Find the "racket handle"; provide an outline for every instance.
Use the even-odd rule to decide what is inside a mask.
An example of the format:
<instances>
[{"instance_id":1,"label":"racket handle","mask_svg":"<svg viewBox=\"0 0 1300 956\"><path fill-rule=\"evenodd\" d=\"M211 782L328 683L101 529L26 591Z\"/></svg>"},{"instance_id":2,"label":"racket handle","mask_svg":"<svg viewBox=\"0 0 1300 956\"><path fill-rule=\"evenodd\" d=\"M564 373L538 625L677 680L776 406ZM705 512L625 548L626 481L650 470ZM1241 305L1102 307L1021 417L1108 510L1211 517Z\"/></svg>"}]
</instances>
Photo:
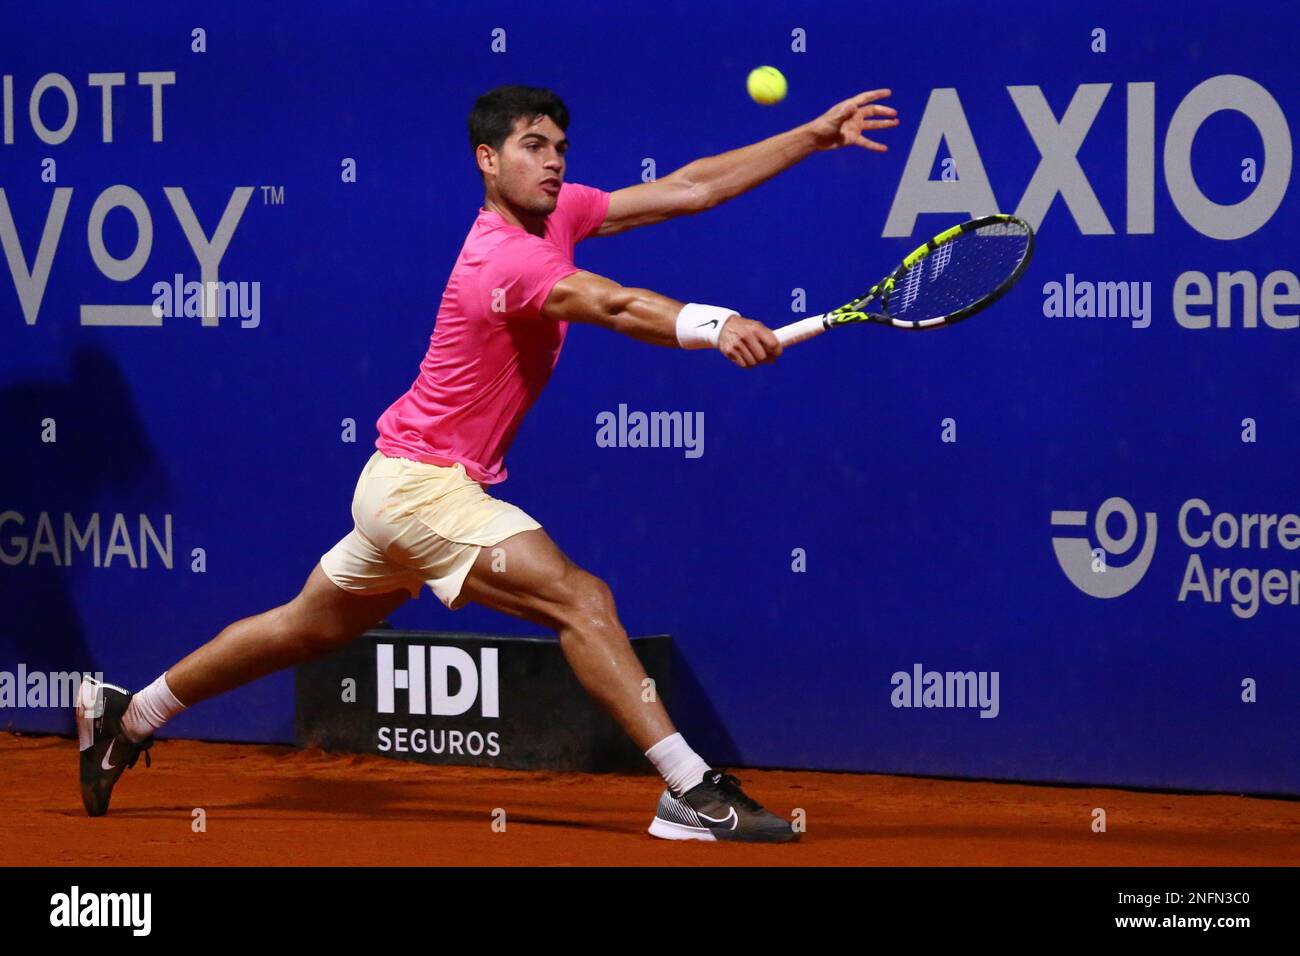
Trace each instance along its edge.
<instances>
[{"instance_id":1,"label":"racket handle","mask_svg":"<svg viewBox=\"0 0 1300 956\"><path fill-rule=\"evenodd\" d=\"M801 342L816 336L826 331L823 315L818 315L794 322L773 331L783 347Z\"/></svg>"}]
</instances>

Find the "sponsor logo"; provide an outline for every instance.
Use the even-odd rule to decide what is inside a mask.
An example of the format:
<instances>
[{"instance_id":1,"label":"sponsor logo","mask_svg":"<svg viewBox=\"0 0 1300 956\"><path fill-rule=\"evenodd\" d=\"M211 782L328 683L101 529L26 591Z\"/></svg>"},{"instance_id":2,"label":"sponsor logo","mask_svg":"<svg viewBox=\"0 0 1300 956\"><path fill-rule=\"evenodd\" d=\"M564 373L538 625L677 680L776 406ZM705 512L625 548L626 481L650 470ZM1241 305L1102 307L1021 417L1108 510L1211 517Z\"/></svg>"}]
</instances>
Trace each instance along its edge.
<instances>
[{"instance_id":1,"label":"sponsor logo","mask_svg":"<svg viewBox=\"0 0 1300 956\"><path fill-rule=\"evenodd\" d=\"M147 515L139 514L129 521L126 515L117 513L101 521L101 513L93 513L78 527L78 518L68 512L54 517L43 511L37 514L31 536L19 532L28 524L27 518L16 510L0 511L0 564L12 566L46 563L55 567L72 566L76 552L81 552L81 563L85 563L87 549L94 568L109 568L115 558L124 559L132 569L148 569L151 549L163 567L171 569L173 565L172 514L163 514L161 533ZM101 537L101 525L112 525ZM61 524L61 536L56 530L56 522ZM105 547L101 548L102 538L107 538Z\"/></svg>"},{"instance_id":2,"label":"sponsor logo","mask_svg":"<svg viewBox=\"0 0 1300 956\"><path fill-rule=\"evenodd\" d=\"M108 748L101 763L101 768L106 771L110 771L114 769L114 765L112 764L110 759L112 751L115 745L116 739L114 738L110 743Z\"/></svg>"},{"instance_id":3,"label":"sponsor logo","mask_svg":"<svg viewBox=\"0 0 1300 956\"><path fill-rule=\"evenodd\" d=\"M731 821L730 829L736 829L738 822L738 815L733 805L729 806L727 815L721 818L714 818L697 810L696 813L703 819L716 824L723 824Z\"/></svg>"},{"instance_id":4,"label":"sponsor logo","mask_svg":"<svg viewBox=\"0 0 1300 956\"><path fill-rule=\"evenodd\" d=\"M1015 199L1003 184L996 195L957 89L932 88L881 234L885 237L913 237L921 215L978 217L1014 208L1014 214L1039 230L1053 205L1083 236L1152 235L1157 232L1157 183L1162 181L1177 214L1196 234L1227 241L1248 237L1270 224L1286 198L1292 173L1293 147L1287 116L1269 90L1245 75L1223 74L1210 77L1189 90L1161 91L1164 102L1181 97L1161 140L1155 117L1156 83L1146 82L1080 84L1059 117L1038 85L1006 86L1007 97L1038 151L1038 165ZM1209 274L1197 268L1179 272L1168 295L1168 313L1182 330L1300 330L1300 277L1285 268L1259 274L1246 269ZM1210 117L1223 110L1234 110L1251 122L1262 146L1262 163L1251 157L1242 181L1251 184L1249 193L1235 203L1221 204L1207 196L1197 181L1191 148L1199 130ZM1043 315L1130 319L1134 328L1149 328L1153 303L1151 283L1075 281L1069 274L1064 282L1048 282L1043 288ZM1087 169L1079 160L1081 149L1102 109L1125 112L1126 139L1121 150L1109 149ZM1089 179L1113 178L1118 172L1126 184L1124 208L1104 208ZM946 148L940 179L929 178ZM981 96L981 117L986 118L988 105ZM1115 164L1103 171L1096 163Z\"/></svg>"},{"instance_id":5,"label":"sponsor logo","mask_svg":"<svg viewBox=\"0 0 1300 956\"><path fill-rule=\"evenodd\" d=\"M444 646L406 645L406 668L400 669L394 665L394 644L376 644L377 682L377 711L382 714L395 714L399 690L405 702L405 713L415 716L455 716L467 713L477 700L480 714L484 718L499 718L497 666L497 648L481 648L478 666L470 654L460 648ZM458 690L451 692L453 673L457 676Z\"/></svg>"},{"instance_id":6,"label":"sponsor logo","mask_svg":"<svg viewBox=\"0 0 1300 956\"><path fill-rule=\"evenodd\" d=\"M1142 578L1150 566L1156 545L1157 531L1157 515L1148 512L1145 516L1145 539L1139 551L1129 563L1121 566L1109 564L1104 554L1123 555L1131 549L1137 538L1138 524L1136 512L1130 503L1121 497L1110 497L1098 508L1094 522L1094 534L1101 547L1095 547L1087 537L1082 535L1058 535L1051 539L1058 563L1071 582L1084 593L1096 598L1114 598L1129 592ZM1087 511L1052 511L1051 520L1053 527L1082 528L1087 525ZM1119 515L1125 525L1117 538L1109 530L1110 518Z\"/></svg>"},{"instance_id":7,"label":"sponsor logo","mask_svg":"<svg viewBox=\"0 0 1300 956\"><path fill-rule=\"evenodd\" d=\"M1242 513L1214 510L1206 500L1194 497L1186 499L1179 508L1176 521L1178 541L1189 550L1177 593L1179 603L1197 597L1205 604L1228 604L1234 617L1244 620L1253 618L1263 606L1300 606L1300 568L1263 567L1264 562L1245 558L1245 567L1230 559L1220 566L1211 558L1209 566L1202 552L1252 555L1300 550L1300 515L1293 513ZM1093 531L1101 547L1093 547L1087 537L1058 535L1052 539L1057 560L1067 577L1078 589L1095 598L1112 598L1128 593L1140 582L1151 565L1156 545L1157 516L1149 511L1145 516L1145 540L1131 561L1121 567L1108 562L1107 554L1120 555L1130 552L1136 543L1138 522L1133 506L1120 496L1107 499L1097 511ZM1088 524L1086 511L1052 511L1053 526L1083 528ZM1123 519L1123 528L1117 538L1110 533L1109 519L1117 514Z\"/></svg>"},{"instance_id":8,"label":"sponsor logo","mask_svg":"<svg viewBox=\"0 0 1300 956\"><path fill-rule=\"evenodd\" d=\"M1058 195L1081 235L1114 235L1117 229L1111 217L1122 211L1119 227L1130 236L1156 232L1156 172L1162 160L1164 183L1175 210L1191 228L1208 237L1229 241L1253 234L1271 220L1285 198L1292 172L1292 144L1287 117L1268 89L1244 75L1222 74L1206 79L1181 96L1167 89L1161 93L1167 103L1179 99L1160 145L1155 115L1156 83L1134 81L1114 90L1111 83L1079 84L1059 120L1039 85L1006 86L1007 95L1039 153L1039 163L1021 192L1013 213L1038 229ZM995 194L957 89L931 89L882 232L883 237L912 236L918 215L932 213L980 216L1005 211L1012 197ZM1241 113L1256 128L1265 156L1251 194L1233 205L1217 204L1200 189L1192 165L1192 144L1201 126L1209 117L1226 108ZM1108 161L1119 163L1127 186L1124 210L1104 210L1079 159L1079 151L1103 107L1125 111L1127 138L1123 152L1107 151ZM929 179L946 143L952 175L939 180ZM981 115L990 105L981 98Z\"/></svg>"},{"instance_id":9,"label":"sponsor logo","mask_svg":"<svg viewBox=\"0 0 1300 956\"><path fill-rule=\"evenodd\" d=\"M166 186L153 195L154 205L130 185L119 183L106 187L91 201L80 226L67 228L75 188L57 185L50 194L42 226L21 239L4 188L0 186L0 244L27 327L36 325L53 266L65 233L87 236L89 258L98 272L113 283L127 282L139 276L150 260L162 200L185 238L205 286L220 283L219 269L255 191L255 186L233 186L218 221L201 225L183 186ZM48 146L59 146L75 136L84 141L90 136L114 150L123 140L113 118L123 110L151 109L153 145L164 143L164 131L171 126L171 114L163 108L173 100L167 90L178 83L175 71L88 73L86 83L90 89L78 93L76 85L61 73L48 72L35 81L24 105L21 87L25 78L8 74L0 78L0 147L10 147L26 138L25 131L15 128L15 118L30 117L33 137ZM163 318L152 305L81 304L81 326L162 327ZM133 220L134 244L123 258L109 251L105 238L105 221L119 209ZM45 127L41 107L47 101L67 118L58 129ZM283 203L283 187L262 187L264 205ZM219 316L205 308L200 324L217 327ZM144 148L134 141L127 148ZM281 203L273 202L276 189Z\"/></svg>"},{"instance_id":10,"label":"sponsor logo","mask_svg":"<svg viewBox=\"0 0 1300 956\"><path fill-rule=\"evenodd\" d=\"M376 644L377 690L376 708L379 714L397 714L401 703L401 713L409 716L450 717L468 715L477 703L478 716L488 719L499 719L498 649L480 648L478 662L466 651L458 647L405 644L405 668L396 667L394 644ZM502 749L497 731L393 726L380 726L376 734L376 749L384 753L423 753L497 757Z\"/></svg>"},{"instance_id":11,"label":"sponsor logo","mask_svg":"<svg viewBox=\"0 0 1300 956\"><path fill-rule=\"evenodd\" d=\"M488 732L396 727L379 727L377 734L377 750L384 753L423 753L478 756L499 756L501 752L499 734L494 731Z\"/></svg>"}]
</instances>

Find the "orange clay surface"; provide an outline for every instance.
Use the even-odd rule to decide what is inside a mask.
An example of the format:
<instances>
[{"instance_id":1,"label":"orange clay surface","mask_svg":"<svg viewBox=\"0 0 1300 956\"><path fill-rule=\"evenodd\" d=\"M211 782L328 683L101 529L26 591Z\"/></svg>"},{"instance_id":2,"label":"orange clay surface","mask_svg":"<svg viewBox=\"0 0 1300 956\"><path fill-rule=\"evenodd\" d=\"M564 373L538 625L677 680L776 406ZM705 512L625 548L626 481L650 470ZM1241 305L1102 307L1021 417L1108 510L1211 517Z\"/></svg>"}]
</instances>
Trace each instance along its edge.
<instances>
[{"instance_id":1,"label":"orange clay surface","mask_svg":"<svg viewBox=\"0 0 1300 956\"><path fill-rule=\"evenodd\" d=\"M767 846L662 842L645 833L662 786L655 776L567 774L433 766L285 747L164 740L154 745L152 769L141 760L118 782L107 817L87 819L78 798L76 739L0 734L0 865L329 865L783 865L955 866L970 865L1300 865L1300 802L1232 796L1199 796L818 772L736 771L749 793L778 815L804 808L807 829L798 845ZM1107 833L1093 833L1090 820L1096 806L1107 812ZM196 807L206 812L206 833L191 829ZM505 810L506 832L491 829L495 808Z\"/></svg>"}]
</instances>

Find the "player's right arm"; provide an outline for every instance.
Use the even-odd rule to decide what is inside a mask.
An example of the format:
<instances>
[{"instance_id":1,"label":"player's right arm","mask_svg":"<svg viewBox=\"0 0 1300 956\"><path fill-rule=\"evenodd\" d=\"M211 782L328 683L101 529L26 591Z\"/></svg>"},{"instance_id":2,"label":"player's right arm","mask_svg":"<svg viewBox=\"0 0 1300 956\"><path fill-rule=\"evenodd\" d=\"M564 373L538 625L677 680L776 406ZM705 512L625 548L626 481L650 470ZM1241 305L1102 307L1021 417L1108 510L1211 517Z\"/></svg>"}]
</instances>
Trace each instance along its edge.
<instances>
[{"instance_id":1,"label":"player's right arm","mask_svg":"<svg viewBox=\"0 0 1300 956\"><path fill-rule=\"evenodd\" d=\"M683 332L679 321L686 304L647 289L626 287L594 273L580 271L561 280L553 286L542 309L542 314L549 319L603 326L643 342L670 347L683 347ZM761 323L731 313L720 318L721 328L716 347L730 360L744 369L773 360L781 354L782 346L772 331Z\"/></svg>"}]
</instances>

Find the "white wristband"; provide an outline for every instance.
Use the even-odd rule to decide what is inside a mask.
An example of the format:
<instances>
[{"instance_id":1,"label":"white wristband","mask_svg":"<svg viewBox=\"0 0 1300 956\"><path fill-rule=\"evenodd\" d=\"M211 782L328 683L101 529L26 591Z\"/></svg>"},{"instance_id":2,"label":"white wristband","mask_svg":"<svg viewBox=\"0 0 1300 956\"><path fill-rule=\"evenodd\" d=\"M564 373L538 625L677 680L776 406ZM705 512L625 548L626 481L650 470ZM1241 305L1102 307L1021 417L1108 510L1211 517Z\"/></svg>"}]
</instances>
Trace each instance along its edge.
<instances>
[{"instance_id":1,"label":"white wristband","mask_svg":"<svg viewBox=\"0 0 1300 956\"><path fill-rule=\"evenodd\" d=\"M734 310L708 305L689 303L684 306L677 317L676 328L677 340L683 349L716 348L722 328L729 317L737 314Z\"/></svg>"}]
</instances>

